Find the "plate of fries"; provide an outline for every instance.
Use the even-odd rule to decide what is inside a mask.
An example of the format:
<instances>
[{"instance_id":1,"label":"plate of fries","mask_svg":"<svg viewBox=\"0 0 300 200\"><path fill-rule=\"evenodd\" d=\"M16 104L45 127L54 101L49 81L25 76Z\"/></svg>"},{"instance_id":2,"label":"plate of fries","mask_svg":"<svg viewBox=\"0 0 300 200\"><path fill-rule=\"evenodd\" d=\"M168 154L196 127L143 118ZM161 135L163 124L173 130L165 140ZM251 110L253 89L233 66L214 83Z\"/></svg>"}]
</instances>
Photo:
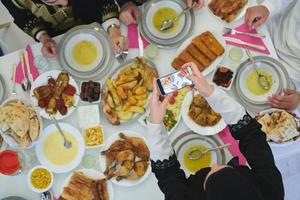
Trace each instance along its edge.
<instances>
[{"instance_id":1,"label":"plate of fries","mask_svg":"<svg viewBox=\"0 0 300 200\"><path fill-rule=\"evenodd\" d=\"M158 77L157 71L154 67L154 64L142 57L137 57L126 63L115 72L106 80L102 94L102 108L106 118L111 125L119 125L122 123L127 122L133 119L140 114L144 114L150 97L149 95L152 91L152 85L153 79Z\"/></svg>"}]
</instances>

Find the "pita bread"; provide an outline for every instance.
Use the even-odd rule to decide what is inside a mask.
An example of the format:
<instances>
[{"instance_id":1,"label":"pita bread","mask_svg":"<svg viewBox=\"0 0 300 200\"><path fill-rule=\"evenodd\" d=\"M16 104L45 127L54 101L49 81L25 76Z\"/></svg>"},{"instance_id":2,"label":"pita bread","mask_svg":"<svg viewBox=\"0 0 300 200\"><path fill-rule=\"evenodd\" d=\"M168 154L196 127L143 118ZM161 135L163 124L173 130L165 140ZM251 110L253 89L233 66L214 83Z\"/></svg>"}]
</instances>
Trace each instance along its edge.
<instances>
[{"instance_id":1,"label":"pita bread","mask_svg":"<svg viewBox=\"0 0 300 200\"><path fill-rule=\"evenodd\" d=\"M11 129L9 129L8 132L9 135L18 143L20 147L27 147L31 144L31 140L29 134L24 135L24 137L20 137Z\"/></svg>"},{"instance_id":2,"label":"pita bread","mask_svg":"<svg viewBox=\"0 0 300 200\"><path fill-rule=\"evenodd\" d=\"M38 138L39 134L39 121L37 117L32 118L30 119L30 123L29 134L32 141L34 141Z\"/></svg>"}]
</instances>

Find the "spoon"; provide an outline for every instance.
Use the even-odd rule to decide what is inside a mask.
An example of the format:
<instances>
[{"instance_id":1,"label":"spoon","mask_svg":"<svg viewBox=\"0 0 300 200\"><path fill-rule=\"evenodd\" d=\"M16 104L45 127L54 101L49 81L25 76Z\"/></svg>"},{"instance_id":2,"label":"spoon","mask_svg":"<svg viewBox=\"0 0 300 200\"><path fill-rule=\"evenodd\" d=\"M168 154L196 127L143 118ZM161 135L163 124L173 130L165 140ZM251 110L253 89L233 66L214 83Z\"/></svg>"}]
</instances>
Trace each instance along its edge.
<instances>
[{"instance_id":1,"label":"spoon","mask_svg":"<svg viewBox=\"0 0 300 200\"><path fill-rule=\"evenodd\" d=\"M260 87L266 90L269 90L270 88L270 83L266 75L264 75L260 73L256 64L249 50L247 48L246 53L248 56L255 70L258 75L258 82Z\"/></svg>"},{"instance_id":2,"label":"spoon","mask_svg":"<svg viewBox=\"0 0 300 200\"><path fill-rule=\"evenodd\" d=\"M189 159L192 160L197 160L204 156L207 153L211 151L219 150L222 149L227 148L232 144L226 144L224 145L218 146L214 148L208 149L204 151L200 149L196 149L192 151L188 154Z\"/></svg>"},{"instance_id":3,"label":"spoon","mask_svg":"<svg viewBox=\"0 0 300 200\"><path fill-rule=\"evenodd\" d=\"M64 147L68 149L72 147L72 143L66 139L66 138L59 124L55 118L56 117L51 116L52 121L53 120L56 127L63 138L64 140Z\"/></svg>"},{"instance_id":4,"label":"spoon","mask_svg":"<svg viewBox=\"0 0 300 200\"><path fill-rule=\"evenodd\" d=\"M165 19L161 25L160 30L160 31L164 31L169 29L173 27L175 22L183 15L187 12L191 10L192 8L190 7L185 8L179 15L178 14L175 18L167 20L166 21Z\"/></svg>"}]
</instances>

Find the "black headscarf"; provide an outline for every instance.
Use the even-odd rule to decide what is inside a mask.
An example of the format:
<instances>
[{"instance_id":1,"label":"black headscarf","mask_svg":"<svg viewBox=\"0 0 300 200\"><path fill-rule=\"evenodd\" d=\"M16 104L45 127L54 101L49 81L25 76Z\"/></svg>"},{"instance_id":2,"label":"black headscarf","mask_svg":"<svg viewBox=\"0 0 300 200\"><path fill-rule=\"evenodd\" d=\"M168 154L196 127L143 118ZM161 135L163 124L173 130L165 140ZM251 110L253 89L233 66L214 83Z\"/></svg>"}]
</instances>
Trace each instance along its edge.
<instances>
[{"instance_id":1,"label":"black headscarf","mask_svg":"<svg viewBox=\"0 0 300 200\"><path fill-rule=\"evenodd\" d=\"M95 22L95 19L100 19L99 15L100 13L99 9L102 7L103 1L101 0L69 0L69 4L72 8L73 13L75 17L79 18L85 22L86 23L90 23Z\"/></svg>"}]
</instances>

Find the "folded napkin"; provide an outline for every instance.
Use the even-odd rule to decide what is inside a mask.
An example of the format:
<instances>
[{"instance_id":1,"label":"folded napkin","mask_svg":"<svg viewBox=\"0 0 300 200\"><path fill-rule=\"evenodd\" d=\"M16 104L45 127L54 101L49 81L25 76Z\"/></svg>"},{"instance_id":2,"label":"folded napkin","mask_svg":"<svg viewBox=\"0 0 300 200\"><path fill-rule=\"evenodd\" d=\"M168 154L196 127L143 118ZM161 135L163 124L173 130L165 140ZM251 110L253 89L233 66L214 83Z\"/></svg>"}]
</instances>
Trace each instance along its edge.
<instances>
[{"instance_id":1,"label":"folded napkin","mask_svg":"<svg viewBox=\"0 0 300 200\"><path fill-rule=\"evenodd\" d=\"M231 153L233 157L238 157L239 159L239 164L241 165L245 165L247 163L246 159L242 154L239 149L239 145L238 141L235 140L231 135L230 131L228 127L227 127L219 133L219 137L220 137L224 144L230 143L231 145L228 149L230 153Z\"/></svg>"},{"instance_id":2,"label":"folded napkin","mask_svg":"<svg viewBox=\"0 0 300 200\"><path fill-rule=\"evenodd\" d=\"M258 52L262 53L267 54L269 55L270 53L263 40L259 38L246 35L240 34L233 34L235 35L228 34L224 34L224 36L232 38L236 38L241 40L245 42L257 45L265 46L267 48L264 51L254 48L248 46L235 43L227 41L226 42L231 45ZM241 32L258 33L256 29L252 29L251 31L247 24L244 23L236 28L234 29ZM226 38L225 39L226 41Z\"/></svg>"},{"instance_id":3,"label":"folded napkin","mask_svg":"<svg viewBox=\"0 0 300 200\"><path fill-rule=\"evenodd\" d=\"M31 72L34 80L39 76L39 73L37 67L35 65L34 60L34 56L31 49L30 45L27 45L26 50L28 54L29 63ZM24 79L28 77L26 67L27 67L25 62L24 61L25 75L26 77L23 76L22 68L21 63L20 61L16 69L16 83L17 83L21 84Z\"/></svg>"},{"instance_id":4,"label":"folded napkin","mask_svg":"<svg viewBox=\"0 0 300 200\"><path fill-rule=\"evenodd\" d=\"M128 36L129 44L129 48L139 48L138 43L138 42L137 25L135 24L130 24L132 25L128 25ZM146 41L142 35L141 35L144 47L145 49L149 44L150 43Z\"/></svg>"}]
</instances>

